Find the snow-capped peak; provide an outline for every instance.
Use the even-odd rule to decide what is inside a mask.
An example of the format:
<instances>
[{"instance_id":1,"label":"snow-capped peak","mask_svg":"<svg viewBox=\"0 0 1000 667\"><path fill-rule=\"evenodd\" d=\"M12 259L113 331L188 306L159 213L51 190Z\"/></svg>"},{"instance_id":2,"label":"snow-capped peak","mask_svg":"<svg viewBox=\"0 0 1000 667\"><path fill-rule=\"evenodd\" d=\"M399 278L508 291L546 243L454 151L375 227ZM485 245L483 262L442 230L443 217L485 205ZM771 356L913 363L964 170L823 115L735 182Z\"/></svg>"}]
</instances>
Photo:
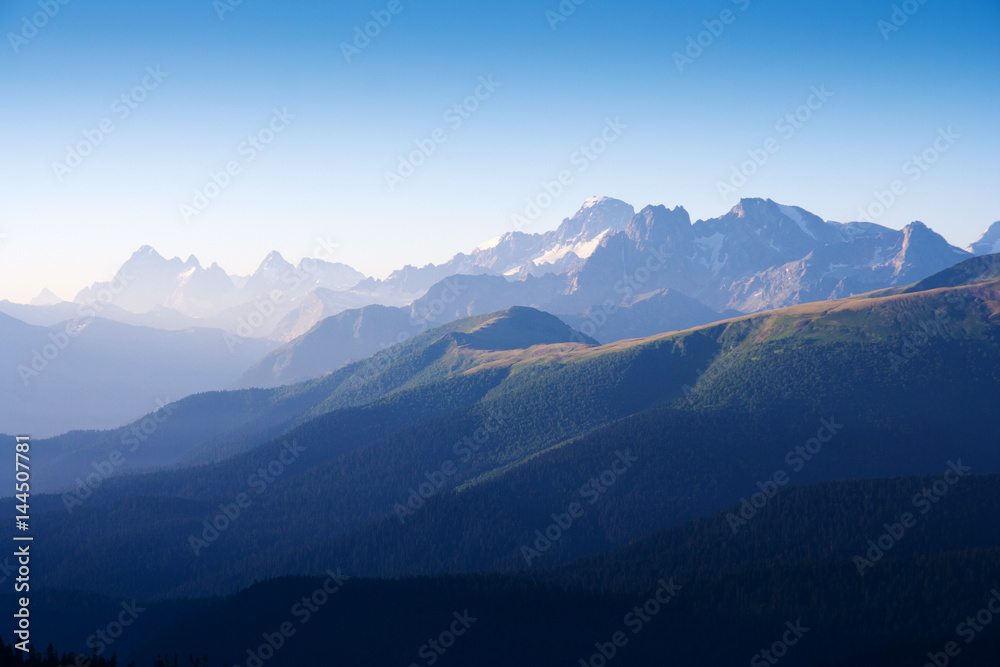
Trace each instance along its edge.
<instances>
[{"instance_id":1,"label":"snow-capped peak","mask_svg":"<svg viewBox=\"0 0 1000 667\"><path fill-rule=\"evenodd\" d=\"M492 249L498 246L503 238L503 233L493 238L482 243L475 248L473 252L480 252Z\"/></svg>"},{"instance_id":2,"label":"snow-capped peak","mask_svg":"<svg viewBox=\"0 0 1000 667\"><path fill-rule=\"evenodd\" d=\"M592 196L585 201L581 208L582 209L587 209L599 204L608 199L608 197L604 196Z\"/></svg>"},{"instance_id":3,"label":"snow-capped peak","mask_svg":"<svg viewBox=\"0 0 1000 667\"><path fill-rule=\"evenodd\" d=\"M978 255L997 253L1000 252L1000 221L993 223L977 240L965 249L969 252Z\"/></svg>"}]
</instances>

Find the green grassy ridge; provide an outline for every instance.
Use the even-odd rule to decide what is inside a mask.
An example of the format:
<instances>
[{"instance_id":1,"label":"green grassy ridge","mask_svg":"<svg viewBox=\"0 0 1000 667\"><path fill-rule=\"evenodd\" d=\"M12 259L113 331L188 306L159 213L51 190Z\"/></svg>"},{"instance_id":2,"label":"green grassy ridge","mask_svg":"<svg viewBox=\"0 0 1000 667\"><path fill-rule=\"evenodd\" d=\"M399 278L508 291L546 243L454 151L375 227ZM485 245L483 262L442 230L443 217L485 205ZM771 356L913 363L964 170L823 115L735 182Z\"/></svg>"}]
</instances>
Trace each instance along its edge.
<instances>
[{"instance_id":1,"label":"green grassy ridge","mask_svg":"<svg viewBox=\"0 0 1000 667\"><path fill-rule=\"evenodd\" d=\"M975 443L973 451L955 451L955 455L979 455L978 470L998 470L983 415L996 413L998 346L991 340L933 339L918 357L894 372L886 361L888 347L875 344L816 344L785 347L785 354L759 361L744 357L726 366L692 409L684 404L660 410L721 346L705 334L670 336L533 371L504 374L498 383L476 389L461 406L447 400L462 382L474 389L487 369L437 383L442 410L427 415L420 388L385 398L388 432L364 444L355 435L383 425L369 413L332 413L330 422L317 422L307 446L322 457L311 469L291 469L230 532L195 565L191 586L230 586L286 570L278 562L314 564L329 552L341 559L366 555L372 574L429 572L433 567L467 569L519 567L516 549L554 511L560 511L587 477L603 469L614 450L641 446L648 471L617 487L628 502L602 502L593 516L595 525L567 537L551 555L557 560L595 552L730 504L782 464L782 454L812 435L821 417L840 416L854 429L817 465L806 469L797 483L849 477L929 472L939 467L942 444L957 440ZM482 424L483 417L496 410L511 421L443 490L402 533L391 509L444 460L453 458L452 445ZM266 448L251 452L225 476L211 467L202 473L220 503L244 487L246 473L274 453ZM150 547L183 557L187 537L213 509L204 495L200 510L181 518L172 539L142 537ZM160 521L156 514L109 526L95 510L105 501L93 498L94 516L83 524L110 544L125 542L141 550L130 531L133 524ZM128 580L145 587L166 582L100 574L98 555L71 566L66 575L121 588ZM511 466L506 474L452 498L448 489L531 456L527 464ZM308 508L313 521L290 520L289 508ZM143 494L146 477L127 479L130 494ZM541 456L534 455L580 434L590 434ZM185 471L163 475L183 488ZM66 517L54 517L50 523L55 536ZM174 493L167 481L155 493ZM329 429L340 418L344 428ZM96 545L97 554L111 547Z\"/></svg>"},{"instance_id":2,"label":"green grassy ridge","mask_svg":"<svg viewBox=\"0 0 1000 667\"><path fill-rule=\"evenodd\" d=\"M398 368L375 387L377 399L305 424L319 441L337 437L338 423L375 434L359 447L329 447L307 473L282 478L244 518L187 571L175 571L185 536L218 498L194 500L127 494L114 503L97 496L69 531L56 516L45 516L58 558L42 564L68 582L120 591L232 590L258 578L289 571L318 571L326 563L372 563L384 573L412 573L428 567L517 569L517 546L533 528L545 528L549 512L562 510L586 478L606 467L613 452L631 446L644 465L626 474L546 556L553 564L602 551L729 505L782 465L782 453L806 438L820 416L842 416L848 428L796 480L796 484L840 477L934 472L953 451L981 471L1000 471L990 415L996 414L1000 366L991 291L936 290L844 307L829 304L752 317L652 339L567 353L564 348L506 355L472 352L460 374L442 367L442 380L416 387L405 384L428 364ZM910 641L905 633L934 622L935 599L955 612L996 574L996 547L967 542L995 524L989 501L999 495L972 477L962 493L972 493L975 521L953 525L965 540L921 538L920 530L932 532L938 515L930 515L865 579L853 579L844 533L829 512L840 504L858 510L855 527L877 530L882 510L892 519L910 498L872 492L863 503L830 501L820 519L802 524L828 540L830 530L840 529L835 557L821 558L818 545L796 537L785 546L796 555L783 564L755 552L733 559L739 570L726 572L704 547L698 562L719 571L693 571L701 593L677 623L723 619L734 602L748 614L731 620L751 640L764 636L767 624L819 600L831 613L829 645L856 651L842 639L863 628L860 618L882 623L863 636L871 647ZM362 529L282 555L275 546L328 528L354 508L399 499L398 491L448 456L450 446L497 406L510 406L516 416L536 414L534 424L502 436L463 474L480 481L459 494L444 492L434 497L404 529L391 516ZM969 296L951 333L931 336L907 362L894 368L889 360L917 326L956 293ZM453 364L459 353L439 338L419 349L425 363ZM677 393L714 359L715 369L697 390L693 405ZM885 619L856 614L875 590ZM242 464L257 464L275 452L264 447L251 450ZM650 569L641 558L626 568L636 582ZM962 594L945 599L942 592L959 581ZM481 476L501 464L507 472L489 479ZM816 581L825 582L821 598L809 590ZM919 631L943 637L947 625ZM871 338L870 331L884 326L892 333ZM790 518L753 524L787 526ZM424 412L431 396L438 409ZM774 512L794 503L766 507Z\"/></svg>"},{"instance_id":3,"label":"green grassy ridge","mask_svg":"<svg viewBox=\"0 0 1000 667\"><path fill-rule=\"evenodd\" d=\"M141 552L145 547L176 559L182 568L197 567L191 574L196 578L206 563L212 563L221 572L230 566L230 544L247 563L254 564L273 547L288 544L288 507L310 507L311 520L301 524L291 533L303 538L321 525L328 529L339 524L344 518L361 516L375 508L389 514L394 503L406 500L407 490L422 481L421 472L435 469L445 458L454 458L451 445L474 431L493 408L480 405L462 415L446 414L436 420L426 420L426 406L417 395L413 396L426 422L404 430L380 442L343 454L340 458L279 480L245 519L193 566L188 566L186 536L200 527L201 518L212 511L213 504L205 500L182 522L187 529L171 528L172 536L158 532L134 534L134 527L166 523L155 510L112 525L104 523L103 506L120 503L134 493L189 493L209 483L217 500L230 501L233 493L246 488L240 470L252 470L251 455L256 463L267 461L266 447L246 455L248 467L229 462L200 471L187 471L113 480L106 489L72 517L61 515L61 507L47 524L53 534L82 539L91 534L105 536L90 555L61 570L65 576L95 582L101 590L127 590L127 586L169 585L184 579L179 575L150 582L140 576L113 575L101 569L102 553L123 541L127 552ZM506 442L517 442L520 431L502 431L492 436L489 445L502 453ZM490 463L484 455L467 468L471 476ZM529 403L524 406L525 417L546 417L546 411L538 411ZM114 562L128 562L117 545L108 557ZM569 402L580 416L570 423L578 423L589 407ZM311 447L326 434L321 431L316 438L302 437L301 442ZM372 419L353 419L353 426L368 427ZM486 376L487 371L464 377L467 382ZM503 410L504 419L518 419L518 413ZM592 391L594 383L580 383L581 388ZM413 452L423 453L423 459L412 459ZM405 466L399 456L411 458ZM346 440L356 444L349 431ZM336 430L338 437L344 437L343 430ZM399 406L392 403L389 413Z\"/></svg>"},{"instance_id":4,"label":"green grassy ridge","mask_svg":"<svg viewBox=\"0 0 1000 667\"><path fill-rule=\"evenodd\" d=\"M452 377L478 364L475 354L456 357L457 333L477 337L476 329L503 321L512 332L523 321L529 332L523 340L539 334L545 342L572 336L572 330L553 316L522 307L505 311L463 319L417 335L366 360L357 362L317 379L283 387L205 393L188 397L171 405L168 414L161 413L154 423L150 415L122 428L104 432L77 431L40 442L40 485L65 489L92 471L91 462L106 459L112 452L121 451L129 470L198 464L235 456L338 409L363 406L396 393ZM134 430L146 422L154 427L135 439Z\"/></svg>"},{"instance_id":5,"label":"green grassy ridge","mask_svg":"<svg viewBox=\"0 0 1000 667\"><path fill-rule=\"evenodd\" d=\"M363 405L387 395L451 377L490 362L514 367L514 375L531 368L540 373L566 365L590 362L606 355L641 354L642 349L663 344L663 336L580 350L554 361L551 356L510 353L497 362L490 355L467 350L460 354L455 334L469 334L488 324L516 319L534 327L541 314L527 315L530 309L512 310L464 319L419 335L382 352L317 380L275 389L212 393L190 397L172 406L172 414L126 458L129 467L192 463L236 455L306 422L340 408ZM881 337L900 336L900 347L924 325L935 322L935 310L949 307L945 299L961 299L962 310L948 320L947 336L982 336L988 319L997 312L996 304L980 305L986 289L997 290L997 283L969 294L922 294L915 297L867 300L864 307L844 307L845 301L811 304L729 321L666 336L682 349L705 342L718 346L714 353L745 351L767 340L789 340L801 345L813 341L875 340ZM122 448L132 426L109 432L75 432L46 442L43 449L57 454L45 467L66 469L58 483L68 485L75 476L90 472L90 461ZM698 370L709 369L713 358L696 359ZM549 329L566 327L554 317L547 316Z\"/></svg>"},{"instance_id":6,"label":"green grassy ridge","mask_svg":"<svg viewBox=\"0 0 1000 667\"><path fill-rule=\"evenodd\" d=\"M548 365L539 373L499 366L395 392L365 405L339 410L307 422L269 444L214 465L201 468L111 479L92 502L107 502L136 493L212 499L223 499L239 491L246 472L265 464L278 454L284 441L297 438L311 450L305 459L314 465L346 455L369 459L368 443L392 450L397 446L379 441L415 441L408 429L456 411L467 411L463 417L449 416L462 426L430 443L446 445L429 454L428 465L448 456L450 444L473 432L490 414L503 415L504 428L473 463L475 470L490 471L494 465L509 465L547 446L644 409L679 393L681 379L693 377L695 364L671 342L658 342L648 349L619 351L589 362ZM555 399L555 411L540 410L546 400ZM641 387L631 393L621 388L631 383ZM661 346L662 354L650 359Z\"/></svg>"}]
</instances>

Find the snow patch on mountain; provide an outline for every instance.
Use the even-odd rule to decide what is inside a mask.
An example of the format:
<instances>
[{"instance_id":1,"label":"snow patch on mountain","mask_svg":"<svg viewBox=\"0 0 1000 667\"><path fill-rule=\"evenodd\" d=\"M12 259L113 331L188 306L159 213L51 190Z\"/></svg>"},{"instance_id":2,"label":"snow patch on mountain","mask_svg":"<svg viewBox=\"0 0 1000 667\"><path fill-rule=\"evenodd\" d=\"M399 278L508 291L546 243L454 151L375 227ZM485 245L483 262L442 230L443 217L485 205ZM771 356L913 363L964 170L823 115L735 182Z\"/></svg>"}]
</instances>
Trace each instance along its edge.
<instances>
[{"instance_id":1,"label":"snow patch on mountain","mask_svg":"<svg viewBox=\"0 0 1000 667\"><path fill-rule=\"evenodd\" d=\"M799 210L795 207L783 205L778 205L780 211L787 217L792 220L801 228L804 233L815 239L815 235L808 227Z\"/></svg>"},{"instance_id":2,"label":"snow patch on mountain","mask_svg":"<svg viewBox=\"0 0 1000 667\"><path fill-rule=\"evenodd\" d=\"M991 254L1000 252L1000 221L993 223L978 239L967 247L965 251L978 255Z\"/></svg>"},{"instance_id":3,"label":"snow patch on mountain","mask_svg":"<svg viewBox=\"0 0 1000 667\"><path fill-rule=\"evenodd\" d=\"M587 199L584 203L581 209L588 209L600 204L609 199L608 197L602 196L595 196Z\"/></svg>"},{"instance_id":4,"label":"snow patch on mountain","mask_svg":"<svg viewBox=\"0 0 1000 667\"><path fill-rule=\"evenodd\" d=\"M480 252L492 249L498 246L503 238L504 238L505 234L502 234L482 243L474 249L474 252Z\"/></svg>"},{"instance_id":5,"label":"snow patch on mountain","mask_svg":"<svg viewBox=\"0 0 1000 667\"><path fill-rule=\"evenodd\" d=\"M571 254L580 259L585 259L590 257L598 246L603 238L607 236L610 230L605 230L592 239L581 241L574 244L566 244L555 247L548 250L538 257L533 260L534 265L539 266L550 264L554 264Z\"/></svg>"},{"instance_id":6,"label":"snow patch on mountain","mask_svg":"<svg viewBox=\"0 0 1000 667\"><path fill-rule=\"evenodd\" d=\"M711 271L713 276L717 276L724 263L725 256L720 258L721 249L726 238L724 234L720 232L716 232L710 236L695 238L694 242L702 253L708 253L708 256L703 256L699 258L700 263Z\"/></svg>"}]
</instances>

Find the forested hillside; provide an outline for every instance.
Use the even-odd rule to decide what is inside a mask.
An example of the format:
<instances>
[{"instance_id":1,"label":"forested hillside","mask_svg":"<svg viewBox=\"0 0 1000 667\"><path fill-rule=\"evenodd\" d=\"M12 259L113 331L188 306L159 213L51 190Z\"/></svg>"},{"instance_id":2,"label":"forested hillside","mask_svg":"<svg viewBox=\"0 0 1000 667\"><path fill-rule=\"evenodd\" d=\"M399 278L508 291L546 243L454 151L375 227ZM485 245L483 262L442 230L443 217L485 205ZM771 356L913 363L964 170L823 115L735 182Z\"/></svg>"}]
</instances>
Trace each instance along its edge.
<instances>
[{"instance_id":1,"label":"forested hillside","mask_svg":"<svg viewBox=\"0 0 1000 667\"><path fill-rule=\"evenodd\" d=\"M120 655L152 666L158 655L172 655L181 647L213 665L245 663L247 649L255 650L286 622L296 632L282 641L276 664L320 664L331 646L338 646L338 665L410 664L427 641L448 630L455 613L475 619L440 660L440 665L572 664L595 653L620 630L628 641L616 651L615 664L650 665L665 655L682 663L732 664L749 660L762 649L760 637L780 639L789 622L806 630L786 660L793 665L863 664L904 665L955 640L963 647L961 665L991 665L1000 643L1000 627L989 625L970 635L964 620L987 606L1000 577L1000 526L992 519L1000 509L1000 476L963 475L925 514L914 499L943 479L942 475L828 483L782 489L734 533L730 517L742 511L740 505L641 539L620 548L555 567L542 564L523 574L485 574L380 581L347 577L339 562L327 562L324 577L272 579L225 598L139 603L140 617L114 647ZM79 643L121 606L116 600L91 594L46 593L37 620L40 634L64 650L80 650ZM867 557L869 539L875 541L908 510L917 520L860 576L855 557ZM301 604L303 597L317 600L313 608Z\"/></svg>"},{"instance_id":2,"label":"forested hillside","mask_svg":"<svg viewBox=\"0 0 1000 667\"><path fill-rule=\"evenodd\" d=\"M311 573L334 561L356 576L391 576L547 566L617 546L738 502L780 472L791 486L847 478L936 473L960 458L977 474L1000 471L1000 459L989 418L1000 406L1000 354L994 322L996 285L810 305L669 335L599 347L576 343L535 346L526 351L482 349L501 345L468 344L496 316L482 318L406 343L350 394L346 384L308 411L322 413L270 442L211 466L110 479L84 501L67 494L39 501L42 531L53 544L87 545L82 555L58 548L43 553L56 585L153 598L207 591L221 593L282 572ZM521 550L574 502L584 509L563 538L536 558L526 558ZM949 318L935 334L912 343L912 330L941 311ZM232 506L245 493L237 518Z\"/></svg>"}]
</instances>

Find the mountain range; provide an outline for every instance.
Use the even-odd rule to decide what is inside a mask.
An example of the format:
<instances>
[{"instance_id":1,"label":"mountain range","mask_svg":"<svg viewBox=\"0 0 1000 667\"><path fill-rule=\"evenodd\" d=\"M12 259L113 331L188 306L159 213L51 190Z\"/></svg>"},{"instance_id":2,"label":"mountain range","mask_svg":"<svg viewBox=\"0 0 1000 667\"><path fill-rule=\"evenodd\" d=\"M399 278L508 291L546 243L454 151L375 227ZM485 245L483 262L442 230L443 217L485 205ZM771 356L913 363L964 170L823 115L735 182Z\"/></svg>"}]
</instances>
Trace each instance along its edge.
<instances>
[{"instance_id":1,"label":"mountain range","mask_svg":"<svg viewBox=\"0 0 1000 667\"><path fill-rule=\"evenodd\" d=\"M555 230L536 234L509 231L440 265L406 266L381 280L367 277L347 265L308 258L294 265L272 251L251 276L229 275L215 263L204 269L195 257L165 259L147 245L136 251L110 281L96 283L78 292L75 304L93 303L103 292L102 316L118 321L166 329L198 326L236 331L262 301L269 301L263 323L250 329L250 335L289 342L328 316L370 305L408 306L442 281L456 275L504 276L505 282L476 283L461 303L463 315L478 310L467 301L490 298L511 305L537 305L560 315L579 316L613 298L615 305L665 288L692 298L717 312L748 312L862 292L923 278L967 256L994 252L1000 240L1000 223L995 224L963 252L919 222L897 231L873 223L829 223L801 208L759 199L744 199L722 217L692 222L684 208L646 207L637 214L629 204L607 197L593 197ZM73 309L46 289L27 306L0 301L0 311L29 323L47 326L67 319ZM555 283L529 281L551 274L564 277Z\"/></svg>"},{"instance_id":2,"label":"mountain range","mask_svg":"<svg viewBox=\"0 0 1000 667\"><path fill-rule=\"evenodd\" d=\"M95 352L108 355L91 363L116 367L114 336L144 360L121 401L82 401L53 419L18 410L20 372L45 343L37 336L12 337L5 351L8 381L1 389L12 412L0 415L0 431L30 430L42 436L78 428L108 428L140 415L151 395L176 397L219 388L274 387L322 376L432 328L460 318L524 305L554 314L585 336L604 343L688 328L743 314L909 284L997 245L1000 224L995 224L964 251L917 221L898 231L872 223L829 223L800 208L761 199L745 199L722 217L692 222L685 209L650 205L637 213L629 204L607 197L593 197L556 229L542 234L505 233L441 265L407 266L378 281L345 265L307 257L295 266L273 251L250 276L229 275L215 263L204 269L195 257L166 259L146 245L134 253L111 280L86 287L68 304L46 290L29 305L0 302L0 313L37 327L71 329L93 320L86 337L96 341ZM38 382L31 390L33 405L57 405L70 395L86 395L87 363L69 375ZM165 354L159 340L187 341L190 358L215 357L220 339L231 352L225 363L205 363L182 382L173 371L187 366L152 362ZM209 341L198 351L189 347L197 340Z\"/></svg>"},{"instance_id":3,"label":"mountain range","mask_svg":"<svg viewBox=\"0 0 1000 667\"><path fill-rule=\"evenodd\" d=\"M682 329L745 313L846 296L919 280L970 256L917 221L898 231L874 224L825 222L800 208L779 205L769 200L744 199L724 217L692 223L684 208L647 207L635 215L627 204L608 198L592 198L579 212L548 235L506 234L482 246L473 257L459 256L449 270L476 265L477 273L454 275L429 287L421 298L396 310L345 309L266 356L243 376L237 386L267 387L321 375L370 354L399 336L409 336L431 315L438 322L519 305L551 312L582 332L602 342L645 336L658 332ZM383 324L376 336L359 334L376 314ZM540 258L560 257L562 272L554 272ZM295 325L302 332L315 315Z\"/></svg>"},{"instance_id":4,"label":"mountain range","mask_svg":"<svg viewBox=\"0 0 1000 667\"><path fill-rule=\"evenodd\" d=\"M136 598L155 620L120 645L121 656L150 657L180 645L231 663L281 619L297 598L343 574L330 607L274 664L317 662L329 637L356 638L369 647L350 658L356 663L396 660L416 651L437 616L470 610L482 637L448 659L463 664L570 664L589 656L621 626L626 613L664 588L671 599L656 627L622 648L617 664L646 664L661 655L726 663L761 651L761 639L799 619L812 633L790 665L895 664L884 656L918 657L947 640L959 618L983 605L1000 574L995 514L1000 458L989 416L1000 407L1000 254L969 258L920 281L839 299L799 304L657 335L602 344L550 314L524 306L470 316L425 329L318 379L278 387L206 393L179 400L118 431L73 433L33 443L33 485L54 494L32 496L37 540L47 546L31 562L45 574L50 619L38 631L75 651L86 634L58 631L91 624L94 611ZM888 529L896 538L859 573L858 559ZM966 654L989 656L1000 635L991 627ZM371 619L396 612L407 631ZM906 510L918 517L911 528L891 527Z\"/></svg>"}]
</instances>

